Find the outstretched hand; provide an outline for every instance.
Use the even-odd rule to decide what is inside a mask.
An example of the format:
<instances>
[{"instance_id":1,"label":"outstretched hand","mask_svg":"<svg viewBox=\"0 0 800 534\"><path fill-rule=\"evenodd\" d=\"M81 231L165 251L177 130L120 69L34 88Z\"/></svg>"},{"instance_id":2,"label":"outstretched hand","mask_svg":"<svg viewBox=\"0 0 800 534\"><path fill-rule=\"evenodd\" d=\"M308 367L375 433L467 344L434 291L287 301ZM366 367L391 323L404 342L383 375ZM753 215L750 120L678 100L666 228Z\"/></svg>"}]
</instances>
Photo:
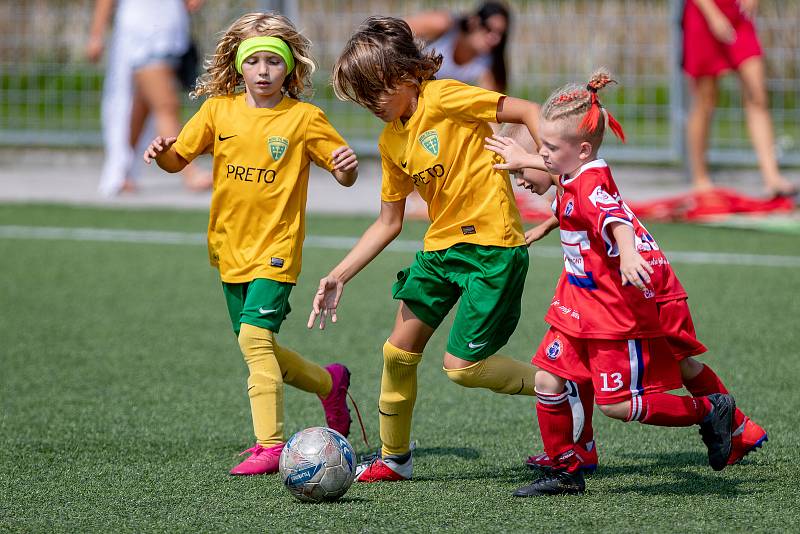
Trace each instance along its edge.
<instances>
[{"instance_id":1,"label":"outstretched hand","mask_svg":"<svg viewBox=\"0 0 800 534\"><path fill-rule=\"evenodd\" d=\"M319 318L319 329L325 329L327 318L329 315L332 323L337 323L337 307L343 291L344 282L333 276L329 275L320 280L319 288L312 302L312 308L307 325L309 329L313 328L318 316Z\"/></svg>"},{"instance_id":2,"label":"outstretched hand","mask_svg":"<svg viewBox=\"0 0 800 534\"><path fill-rule=\"evenodd\" d=\"M526 231L525 234L526 245L529 247L535 242L540 240L548 234L550 230L542 225L538 225Z\"/></svg>"},{"instance_id":3,"label":"outstretched hand","mask_svg":"<svg viewBox=\"0 0 800 534\"><path fill-rule=\"evenodd\" d=\"M501 170L510 170L515 171L523 169L526 165L526 159L531 156L526 150L511 137L506 137L495 134L491 137L486 137L484 148L493 152L501 156L505 162L503 163L494 164L493 168Z\"/></svg>"},{"instance_id":4,"label":"outstretched hand","mask_svg":"<svg viewBox=\"0 0 800 534\"><path fill-rule=\"evenodd\" d=\"M158 158L158 156L167 151L176 141L178 137L169 137L165 138L161 136L156 136L145 151L143 155L144 160L148 165L154 160Z\"/></svg>"}]
</instances>

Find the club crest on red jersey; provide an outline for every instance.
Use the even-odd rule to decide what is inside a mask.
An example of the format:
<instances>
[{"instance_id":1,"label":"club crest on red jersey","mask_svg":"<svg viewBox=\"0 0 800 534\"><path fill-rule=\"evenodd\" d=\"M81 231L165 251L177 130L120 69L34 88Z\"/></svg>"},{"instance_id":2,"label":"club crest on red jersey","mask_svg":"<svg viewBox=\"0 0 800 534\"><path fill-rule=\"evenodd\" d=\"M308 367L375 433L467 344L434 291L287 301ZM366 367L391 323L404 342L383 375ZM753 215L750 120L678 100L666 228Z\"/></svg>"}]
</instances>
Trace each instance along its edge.
<instances>
[{"instance_id":1,"label":"club crest on red jersey","mask_svg":"<svg viewBox=\"0 0 800 534\"><path fill-rule=\"evenodd\" d=\"M569 217L572 213L574 210L574 204L572 199L570 199L567 203L564 209L564 215L565 217Z\"/></svg>"},{"instance_id":2,"label":"club crest on red jersey","mask_svg":"<svg viewBox=\"0 0 800 534\"><path fill-rule=\"evenodd\" d=\"M548 359L552 360L556 360L560 356L562 352L562 342L558 339L556 339L548 345L545 350L545 353Z\"/></svg>"},{"instance_id":3,"label":"club crest on red jersey","mask_svg":"<svg viewBox=\"0 0 800 534\"><path fill-rule=\"evenodd\" d=\"M268 138L267 142L269 149L271 157L272 155L273 160L278 161L284 154L287 149L289 144L289 140L283 137L279 136L272 136Z\"/></svg>"}]
</instances>

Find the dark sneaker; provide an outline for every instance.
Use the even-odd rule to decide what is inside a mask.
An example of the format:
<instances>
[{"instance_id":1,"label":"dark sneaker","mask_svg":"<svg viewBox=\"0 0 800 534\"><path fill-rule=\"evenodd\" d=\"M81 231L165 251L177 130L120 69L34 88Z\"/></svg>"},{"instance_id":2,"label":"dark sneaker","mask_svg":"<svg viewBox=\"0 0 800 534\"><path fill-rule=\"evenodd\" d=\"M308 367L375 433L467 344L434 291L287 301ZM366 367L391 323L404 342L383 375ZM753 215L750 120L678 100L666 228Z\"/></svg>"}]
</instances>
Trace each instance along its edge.
<instances>
[{"instance_id":1,"label":"dark sneaker","mask_svg":"<svg viewBox=\"0 0 800 534\"><path fill-rule=\"evenodd\" d=\"M564 495L583 494L585 491L585 480L582 470L578 469L572 473L565 470L551 471L541 478L529 485L521 487L514 491L513 496L518 497L526 497L556 495Z\"/></svg>"},{"instance_id":2,"label":"dark sneaker","mask_svg":"<svg viewBox=\"0 0 800 534\"><path fill-rule=\"evenodd\" d=\"M715 393L707 396L713 408L711 412L700 425L700 434L708 450L709 465L716 471L724 469L728 464L728 460L731 455L732 432L733 418L735 410L735 402L732 396L725 394Z\"/></svg>"}]
</instances>

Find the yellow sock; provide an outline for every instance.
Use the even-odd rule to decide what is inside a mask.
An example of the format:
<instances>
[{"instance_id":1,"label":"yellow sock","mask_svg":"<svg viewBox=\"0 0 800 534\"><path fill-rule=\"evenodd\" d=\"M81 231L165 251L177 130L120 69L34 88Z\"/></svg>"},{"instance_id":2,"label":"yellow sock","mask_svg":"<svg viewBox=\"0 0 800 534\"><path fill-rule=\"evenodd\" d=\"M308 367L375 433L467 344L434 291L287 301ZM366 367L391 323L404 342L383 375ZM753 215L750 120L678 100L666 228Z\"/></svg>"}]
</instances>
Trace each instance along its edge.
<instances>
[{"instance_id":1,"label":"yellow sock","mask_svg":"<svg viewBox=\"0 0 800 534\"><path fill-rule=\"evenodd\" d=\"M536 367L499 354L496 354L465 368L457 369L443 369L447 375L449 379L465 387L475 388L477 387L489 389L495 392L513 395L522 395L535 396L534 388Z\"/></svg>"},{"instance_id":2,"label":"yellow sock","mask_svg":"<svg viewBox=\"0 0 800 534\"><path fill-rule=\"evenodd\" d=\"M283 382L304 391L314 393L323 398L330 393L332 386L331 374L321 366L306 359L290 349L283 347L275 343L275 354L282 373Z\"/></svg>"},{"instance_id":3,"label":"yellow sock","mask_svg":"<svg viewBox=\"0 0 800 534\"><path fill-rule=\"evenodd\" d=\"M258 444L268 447L283 442L283 383L280 367L274 353L274 337L271 331L251 325L242 323L238 339L240 347L249 370L248 388L254 432Z\"/></svg>"},{"instance_id":4,"label":"yellow sock","mask_svg":"<svg viewBox=\"0 0 800 534\"><path fill-rule=\"evenodd\" d=\"M383 456L404 454L410 451L410 432L413 410L416 398L417 388L416 368L423 354L408 352L393 346L387 341L383 348L384 363L381 382L381 389L379 401L380 427L380 435L382 443L382 452Z\"/></svg>"}]
</instances>

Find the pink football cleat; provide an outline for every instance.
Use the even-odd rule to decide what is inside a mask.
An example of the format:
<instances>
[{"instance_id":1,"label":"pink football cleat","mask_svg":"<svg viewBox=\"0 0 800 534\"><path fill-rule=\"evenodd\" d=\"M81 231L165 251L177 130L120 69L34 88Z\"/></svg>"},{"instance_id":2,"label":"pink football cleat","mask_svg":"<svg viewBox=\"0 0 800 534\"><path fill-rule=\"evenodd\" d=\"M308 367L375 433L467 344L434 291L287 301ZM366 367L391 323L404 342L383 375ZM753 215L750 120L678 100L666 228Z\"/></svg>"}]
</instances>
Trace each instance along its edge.
<instances>
[{"instance_id":1,"label":"pink football cleat","mask_svg":"<svg viewBox=\"0 0 800 534\"><path fill-rule=\"evenodd\" d=\"M252 453L249 457L231 470L229 474L237 476L245 476L277 473L279 469L279 461L280 455L285 443L280 443L270 447L265 447L259 444L240 453L240 456L246 453Z\"/></svg>"},{"instance_id":2,"label":"pink football cleat","mask_svg":"<svg viewBox=\"0 0 800 534\"><path fill-rule=\"evenodd\" d=\"M329 427L346 437L349 435L351 420L350 412L347 403L347 395L350 382L350 373L347 367L338 363L334 363L325 367L331 376L332 380L332 385L330 393L324 399L320 397L325 413L326 422Z\"/></svg>"}]
</instances>

